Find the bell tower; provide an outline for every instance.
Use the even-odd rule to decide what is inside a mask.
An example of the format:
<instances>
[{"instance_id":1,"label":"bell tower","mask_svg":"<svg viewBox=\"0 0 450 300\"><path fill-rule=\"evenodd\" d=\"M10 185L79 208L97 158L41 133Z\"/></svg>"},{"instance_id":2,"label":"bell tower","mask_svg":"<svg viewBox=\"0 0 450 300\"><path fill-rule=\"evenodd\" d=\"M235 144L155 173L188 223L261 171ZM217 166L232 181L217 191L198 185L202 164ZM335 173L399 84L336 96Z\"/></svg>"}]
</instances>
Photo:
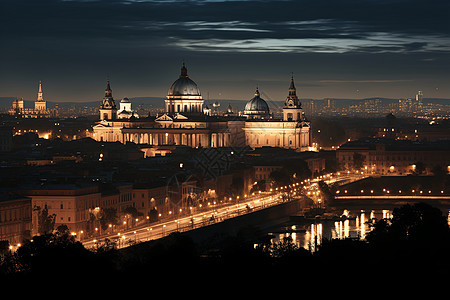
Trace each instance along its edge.
<instances>
[{"instance_id":1,"label":"bell tower","mask_svg":"<svg viewBox=\"0 0 450 300\"><path fill-rule=\"evenodd\" d=\"M112 120L116 119L117 115L117 106L116 108L115 102L112 96L112 91L110 87L110 83L108 79L107 84L105 91L105 95L99 110L100 114L100 120Z\"/></svg>"},{"instance_id":2,"label":"bell tower","mask_svg":"<svg viewBox=\"0 0 450 300\"><path fill-rule=\"evenodd\" d=\"M46 109L46 102L43 98L42 86L41 81L39 81L39 85L37 101L36 99L35 104L35 110L38 111L45 111Z\"/></svg>"},{"instance_id":3,"label":"bell tower","mask_svg":"<svg viewBox=\"0 0 450 300\"><path fill-rule=\"evenodd\" d=\"M293 75L291 77L291 81L289 89L289 93L285 101L285 104L283 108L283 121L298 121L296 122L302 121L302 111L301 104L296 94L296 90L294 82Z\"/></svg>"}]
</instances>

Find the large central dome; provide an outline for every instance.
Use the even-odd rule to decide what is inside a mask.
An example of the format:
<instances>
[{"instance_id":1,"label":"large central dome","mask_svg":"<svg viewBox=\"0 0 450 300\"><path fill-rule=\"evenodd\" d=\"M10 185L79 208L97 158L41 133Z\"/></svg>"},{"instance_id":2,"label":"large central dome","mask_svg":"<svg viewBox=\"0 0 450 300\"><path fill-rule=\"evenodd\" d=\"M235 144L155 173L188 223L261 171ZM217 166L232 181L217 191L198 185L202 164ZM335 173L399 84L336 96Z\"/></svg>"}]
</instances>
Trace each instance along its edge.
<instances>
[{"instance_id":1,"label":"large central dome","mask_svg":"<svg viewBox=\"0 0 450 300\"><path fill-rule=\"evenodd\" d=\"M172 85L169 90L168 94L166 98L165 103L166 112L174 115L178 113L187 114L203 114L203 106L204 102L201 95L200 91L196 83L189 78L187 74L187 70L183 62L180 76Z\"/></svg>"},{"instance_id":2,"label":"large central dome","mask_svg":"<svg viewBox=\"0 0 450 300\"><path fill-rule=\"evenodd\" d=\"M168 95L169 96L201 96L200 90L195 82L189 78L187 74L187 70L184 64L182 65L180 77L173 83L169 90Z\"/></svg>"}]
</instances>

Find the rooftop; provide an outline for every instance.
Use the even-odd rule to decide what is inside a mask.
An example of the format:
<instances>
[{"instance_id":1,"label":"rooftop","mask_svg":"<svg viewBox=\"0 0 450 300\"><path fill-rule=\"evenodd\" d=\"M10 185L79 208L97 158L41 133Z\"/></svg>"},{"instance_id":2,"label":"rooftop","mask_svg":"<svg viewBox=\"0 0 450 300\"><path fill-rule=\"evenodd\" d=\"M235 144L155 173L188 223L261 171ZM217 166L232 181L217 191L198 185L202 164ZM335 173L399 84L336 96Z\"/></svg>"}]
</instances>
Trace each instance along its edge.
<instances>
[{"instance_id":1,"label":"rooftop","mask_svg":"<svg viewBox=\"0 0 450 300\"><path fill-rule=\"evenodd\" d=\"M399 151L412 150L416 151L419 150L450 150L450 140L438 140L430 142L424 141L399 140L387 138L368 138L363 138L353 141L348 142L340 146L338 150L345 150L362 149L375 150L377 145L384 145L386 150L395 150Z\"/></svg>"}]
</instances>

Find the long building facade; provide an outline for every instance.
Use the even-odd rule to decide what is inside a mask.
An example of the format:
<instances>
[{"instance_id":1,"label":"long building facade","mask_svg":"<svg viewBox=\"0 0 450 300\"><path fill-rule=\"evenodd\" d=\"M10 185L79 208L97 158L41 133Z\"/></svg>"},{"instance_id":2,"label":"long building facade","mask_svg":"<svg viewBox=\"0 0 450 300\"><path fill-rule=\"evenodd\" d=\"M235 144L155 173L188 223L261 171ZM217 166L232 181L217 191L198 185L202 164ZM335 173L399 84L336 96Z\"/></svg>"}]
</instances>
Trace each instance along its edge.
<instances>
[{"instance_id":1,"label":"long building facade","mask_svg":"<svg viewBox=\"0 0 450 300\"><path fill-rule=\"evenodd\" d=\"M117 109L109 82L105 91L105 95L100 108L100 122L93 127L93 138L98 141L146 144L154 146L161 145L185 145L191 147L240 147L249 146L253 148L266 146L296 149L298 151L307 151L311 149L311 137L310 122L306 119L299 100L296 94L296 88L292 77L288 95L283 108L283 118L279 119L273 118L267 103L256 88L254 96L246 105L243 112L236 114L228 112L222 115L211 115L210 110L205 104L197 84L187 75L187 69L183 63L179 77L171 86L165 101L165 113L159 116L143 118L129 117L131 118L118 117Z\"/></svg>"},{"instance_id":2,"label":"long building facade","mask_svg":"<svg viewBox=\"0 0 450 300\"><path fill-rule=\"evenodd\" d=\"M355 141L348 142L340 146L336 153L336 160L339 166L343 170L362 170L368 174L383 175L393 175L424 174L430 173L439 168L446 173L450 173L450 142L445 140L430 142L416 142L408 140L396 140L388 138L363 138Z\"/></svg>"}]
</instances>

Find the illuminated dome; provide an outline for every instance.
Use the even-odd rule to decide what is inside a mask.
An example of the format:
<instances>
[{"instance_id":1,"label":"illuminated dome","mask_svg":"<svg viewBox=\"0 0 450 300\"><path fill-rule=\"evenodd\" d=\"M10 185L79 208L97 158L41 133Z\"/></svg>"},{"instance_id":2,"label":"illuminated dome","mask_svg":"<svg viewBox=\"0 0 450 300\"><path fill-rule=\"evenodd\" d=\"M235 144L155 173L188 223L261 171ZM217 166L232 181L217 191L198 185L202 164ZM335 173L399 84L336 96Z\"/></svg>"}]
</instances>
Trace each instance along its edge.
<instances>
[{"instance_id":1,"label":"illuminated dome","mask_svg":"<svg viewBox=\"0 0 450 300\"><path fill-rule=\"evenodd\" d=\"M182 65L180 77L173 83L169 90L168 95L169 96L201 96L200 90L195 82L189 78L187 74L187 70L184 64Z\"/></svg>"},{"instance_id":2,"label":"illuminated dome","mask_svg":"<svg viewBox=\"0 0 450 300\"><path fill-rule=\"evenodd\" d=\"M251 100L246 103L244 110L244 114L248 117L258 117L260 118L269 117L270 113L268 105L266 101L260 97L260 94L258 89L257 88L254 96Z\"/></svg>"},{"instance_id":3,"label":"illuminated dome","mask_svg":"<svg viewBox=\"0 0 450 300\"><path fill-rule=\"evenodd\" d=\"M169 114L174 115L179 113L184 114L203 114L203 106L204 102L201 95L200 91L195 82L189 78L187 74L187 70L183 62L181 69L181 73L179 77L172 85L169 90L165 103L166 112Z\"/></svg>"}]
</instances>

